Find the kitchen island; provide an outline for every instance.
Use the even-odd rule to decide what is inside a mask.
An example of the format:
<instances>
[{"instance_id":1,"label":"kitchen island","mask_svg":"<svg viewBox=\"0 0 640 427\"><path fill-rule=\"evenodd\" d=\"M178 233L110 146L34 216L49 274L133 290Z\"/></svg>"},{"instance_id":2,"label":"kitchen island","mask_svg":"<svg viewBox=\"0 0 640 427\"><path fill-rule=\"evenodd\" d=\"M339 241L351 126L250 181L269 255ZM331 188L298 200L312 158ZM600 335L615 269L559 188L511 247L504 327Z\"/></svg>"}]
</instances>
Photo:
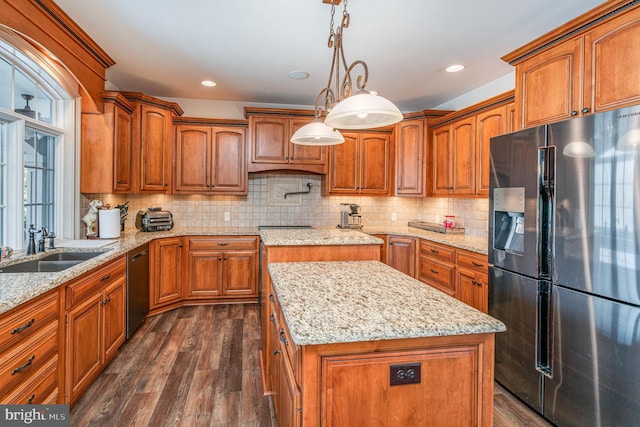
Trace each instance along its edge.
<instances>
[{"instance_id":1,"label":"kitchen island","mask_svg":"<svg viewBox=\"0 0 640 427\"><path fill-rule=\"evenodd\" d=\"M270 382L280 425L329 426L383 425L388 426L429 425L492 425L494 333L505 330L502 323L378 261L340 261L271 263L268 267L271 283L269 327L274 330L268 337L271 356Z\"/></svg>"}]
</instances>

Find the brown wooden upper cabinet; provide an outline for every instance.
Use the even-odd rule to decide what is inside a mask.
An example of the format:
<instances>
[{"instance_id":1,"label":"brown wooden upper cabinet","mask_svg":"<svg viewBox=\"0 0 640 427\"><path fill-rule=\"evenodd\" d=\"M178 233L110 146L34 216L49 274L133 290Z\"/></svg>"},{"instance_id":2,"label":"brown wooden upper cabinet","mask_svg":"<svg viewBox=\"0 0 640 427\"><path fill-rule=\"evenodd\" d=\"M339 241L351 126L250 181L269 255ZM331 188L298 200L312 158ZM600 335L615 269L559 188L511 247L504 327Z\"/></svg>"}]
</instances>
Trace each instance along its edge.
<instances>
[{"instance_id":1,"label":"brown wooden upper cabinet","mask_svg":"<svg viewBox=\"0 0 640 427\"><path fill-rule=\"evenodd\" d=\"M429 194L436 196L488 196L490 160L490 138L511 131L510 123L513 107L513 90L466 108L441 117L433 122L430 145L430 168L431 184Z\"/></svg>"},{"instance_id":2,"label":"brown wooden upper cabinet","mask_svg":"<svg viewBox=\"0 0 640 427\"><path fill-rule=\"evenodd\" d=\"M333 195L389 195L393 161L392 139L390 131L373 132L367 131L363 132L342 132L346 142L329 147L329 169L323 185L324 194Z\"/></svg>"},{"instance_id":3,"label":"brown wooden upper cabinet","mask_svg":"<svg viewBox=\"0 0 640 427\"><path fill-rule=\"evenodd\" d=\"M327 147L319 147L299 145L290 142L292 136L299 128L311 122L314 118L312 112L300 110L284 110L246 107L244 112L249 121L249 133L248 137L250 157L248 172L258 172L274 170L291 170L324 174L327 170Z\"/></svg>"},{"instance_id":4,"label":"brown wooden upper cabinet","mask_svg":"<svg viewBox=\"0 0 640 427\"><path fill-rule=\"evenodd\" d=\"M248 175L246 165L246 147L245 138L246 122L238 121L238 126L219 126L200 124L177 124L176 128L175 149L175 170L174 193L234 194L241 195L247 194L247 187ZM189 118L179 118L179 123L188 123Z\"/></svg>"},{"instance_id":5,"label":"brown wooden upper cabinet","mask_svg":"<svg viewBox=\"0 0 640 427\"><path fill-rule=\"evenodd\" d=\"M516 66L516 125L518 129L559 121L573 117L610 110L640 103L640 75L636 72L640 67L640 7L623 8L629 1L616 0L607 2L531 43L501 58ZM566 37L571 32L576 32L571 38Z\"/></svg>"},{"instance_id":6,"label":"brown wooden upper cabinet","mask_svg":"<svg viewBox=\"0 0 640 427\"><path fill-rule=\"evenodd\" d=\"M404 120L396 125L395 130L395 158L396 162L395 169L395 196L425 196L425 122L424 118L416 118L418 119Z\"/></svg>"},{"instance_id":7,"label":"brown wooden upper cabinet","mask_svg":"<svg viewBox=\"0 0 640 427\"><path fill-rule=\"evenodd\" d=\"M435 128L433 134L433 177L433 195L439 196L458 195L474 195L475 153L475 117L467 117L441 127Z\"/></svg>"},{"instance_id":8,"label":"brown wooden upper cabinet","mask_svg":"<svg viewBox=\"0 0 640 427\"><path fill-rule=\"evenodd\" d=\"M103 96L104 102L104 114L82 114L81 161L80 165L81 173L81 193L132 193L132 181L133 152L132 148L133 122L132 115L136 107L118 92L105 92Z\"/></svg>"}]
</instances>

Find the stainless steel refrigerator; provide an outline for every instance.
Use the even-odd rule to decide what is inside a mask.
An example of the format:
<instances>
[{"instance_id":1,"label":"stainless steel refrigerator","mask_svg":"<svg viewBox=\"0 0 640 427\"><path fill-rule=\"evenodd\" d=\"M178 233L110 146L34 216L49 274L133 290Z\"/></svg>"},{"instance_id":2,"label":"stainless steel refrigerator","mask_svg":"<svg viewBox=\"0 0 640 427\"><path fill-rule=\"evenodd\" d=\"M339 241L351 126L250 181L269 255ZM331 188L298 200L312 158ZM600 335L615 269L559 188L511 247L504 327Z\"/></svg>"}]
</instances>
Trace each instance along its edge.
<instances>
[{"instance_id":1,"label":"stainless steel refrigerator","mask_svg":"<svg viewBox=\"0 0 640 427\"><path fill-rule=\"evenodd\" d=\"M489 313L506 324L507 331L496 335L495 377L497 381L550 421L561 426L640 426L640 105L564 121L497 137L491 140L491 179L489 213L489 293Z\"/></svg>"}]
</instances>

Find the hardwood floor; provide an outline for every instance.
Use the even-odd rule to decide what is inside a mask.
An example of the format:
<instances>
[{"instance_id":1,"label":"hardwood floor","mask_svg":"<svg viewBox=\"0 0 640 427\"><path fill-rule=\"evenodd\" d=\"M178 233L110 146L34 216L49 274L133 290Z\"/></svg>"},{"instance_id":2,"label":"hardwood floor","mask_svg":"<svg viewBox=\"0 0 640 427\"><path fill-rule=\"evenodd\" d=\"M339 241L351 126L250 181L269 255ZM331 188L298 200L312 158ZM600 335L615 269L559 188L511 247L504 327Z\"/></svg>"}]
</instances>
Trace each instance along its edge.
<instances>
[{"instance_id":1,"label":"hardwood floor","mask_svg":"<svg viewBox=\"0 0 640 427\"><path fill-rule=\"evenodd\" d=\"M259 307L253 304L240 305L216 305L185 307L148 318L130 340L124 344L115 360L110 364L74 407L71 412L71 427L97 426L113 427L118 426L183 426L273 427L275 423L271 416L270 399L262 397L259 357L260 340ZM494 427L550 426L544 420L496 384L494 411Z\"/></svg>"}]
</instances>

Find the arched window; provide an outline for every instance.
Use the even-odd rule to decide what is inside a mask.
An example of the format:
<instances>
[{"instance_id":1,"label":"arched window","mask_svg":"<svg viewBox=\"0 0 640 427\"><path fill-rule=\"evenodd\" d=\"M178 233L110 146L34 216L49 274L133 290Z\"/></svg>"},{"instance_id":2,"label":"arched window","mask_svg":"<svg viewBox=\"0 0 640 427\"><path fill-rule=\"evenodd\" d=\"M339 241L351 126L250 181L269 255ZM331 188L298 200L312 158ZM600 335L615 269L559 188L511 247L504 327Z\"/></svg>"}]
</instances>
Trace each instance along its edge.
<instances>
[{"instance_id":1,"label":"arched window","mask_svg":"<svg viewBox=\"0 0 640 427\"><path fill-rule=\"evenodd\" d=\"M60 237L73 238L77 227L77 179L75 129L79 114L75 107L78 96L63 87L64 81L39 50L25 43L21 50L7 40L3 40L0 32L0 243L19 250L25 247L30 225L40 230L44 228Z\"/></svg>"}]
</instances>

